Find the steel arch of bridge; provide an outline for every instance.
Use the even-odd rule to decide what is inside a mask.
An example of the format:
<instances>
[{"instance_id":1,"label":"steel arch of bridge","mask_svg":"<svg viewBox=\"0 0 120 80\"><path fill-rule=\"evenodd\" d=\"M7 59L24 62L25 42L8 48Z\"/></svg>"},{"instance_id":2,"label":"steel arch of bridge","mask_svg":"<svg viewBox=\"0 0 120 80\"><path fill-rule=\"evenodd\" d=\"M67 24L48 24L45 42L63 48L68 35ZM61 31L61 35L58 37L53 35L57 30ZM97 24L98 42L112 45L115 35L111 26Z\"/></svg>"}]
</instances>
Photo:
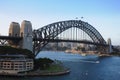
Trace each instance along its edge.
<instances>
[{"instance_id":1,"label":"steel arch of bridge","mask_svg":"<svg viewBox=\"0 0 120 80\"><path fill-rule=\"evenodd\" d=\"M45 40L41 41L40 39L53 39L58 35L64 31L70 28L74 27L78 28L82 30L89 35L91 39L92 39L94 43L105 44L106 44L106 42L98 31L91 25L86 22L79 20L69 20L65 21L62 21L50 24L38 29L33 31L34 45L34 49L32 50L36 51L36 56L42 48L48 43L50 42L48 41L43 41Z\"/></svg>"}]
</instances>

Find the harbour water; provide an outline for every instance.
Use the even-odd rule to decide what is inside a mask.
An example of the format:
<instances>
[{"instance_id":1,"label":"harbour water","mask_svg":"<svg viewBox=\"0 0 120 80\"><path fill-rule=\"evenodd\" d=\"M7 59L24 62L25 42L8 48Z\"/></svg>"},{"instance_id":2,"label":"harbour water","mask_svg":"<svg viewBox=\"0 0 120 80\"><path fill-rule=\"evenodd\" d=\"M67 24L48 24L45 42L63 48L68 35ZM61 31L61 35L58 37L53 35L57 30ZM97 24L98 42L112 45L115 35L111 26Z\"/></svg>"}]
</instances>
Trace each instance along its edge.
<instances>
[{"instance_id":1,"label":"harbour water","mask_svg":"<svg viewBox=\"0 0 120 80\"><path fill-rule=\"evenodd\" d=\"M71 71L70 74L68 74L60 76L52 76L36 77L2 77L1 75L0 80L120 80L120 57L99 57L96 55L92 55L82 56L79 54L70 54L63 52L58 52L46 51L42 51L44 52L40 52L40 54L36 57L46 57L50 58L54 60L60 60L63 64L65 66L69 68L70 68Z\"/></svg>"}]
</instances>

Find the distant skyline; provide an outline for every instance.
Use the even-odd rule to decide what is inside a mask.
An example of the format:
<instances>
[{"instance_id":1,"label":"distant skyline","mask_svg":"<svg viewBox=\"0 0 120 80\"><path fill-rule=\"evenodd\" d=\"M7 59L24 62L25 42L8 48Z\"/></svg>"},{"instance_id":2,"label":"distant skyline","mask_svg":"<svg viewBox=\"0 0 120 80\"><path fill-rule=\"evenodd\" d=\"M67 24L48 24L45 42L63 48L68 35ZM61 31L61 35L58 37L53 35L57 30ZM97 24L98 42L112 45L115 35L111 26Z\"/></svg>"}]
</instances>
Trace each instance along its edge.
<instances>
[{"instance_id":1,"label":"distant skyline","mask_svg":"<svg viewBox=\"0 0 120 80\"><path fill-rule=\"evenodd\" d=\"M83 21L87 22L97 29L106 41L107 41L108 38L111 38L113 46L114 45L120 45L120 36L119 38L120 32L120 0L0 0L0 34L3 35L8 35L9 26L11 22L18 22L20 25L22 21L25 20L31 21L33 28L33 29L37 29L49 24L60 21L69 20L77 20L81 19ZM82 17L84 18L81 18Z\"/></svg>"}]
</instances>

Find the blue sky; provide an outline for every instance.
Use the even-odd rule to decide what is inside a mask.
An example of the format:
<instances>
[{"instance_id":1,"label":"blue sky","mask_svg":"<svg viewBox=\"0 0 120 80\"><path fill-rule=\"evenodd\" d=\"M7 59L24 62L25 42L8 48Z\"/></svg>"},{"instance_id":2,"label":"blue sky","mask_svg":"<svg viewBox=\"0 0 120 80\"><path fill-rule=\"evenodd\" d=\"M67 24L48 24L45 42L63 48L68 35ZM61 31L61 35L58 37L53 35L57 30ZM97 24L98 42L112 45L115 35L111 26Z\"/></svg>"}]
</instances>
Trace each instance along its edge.
<instances>
[{"instance_id":1,"label":"blue sky","mask_svg":"<svg viewBox=\"0 0 120 80\"><path fill-rule=\"evenodd\" d=\"M84 17L82 20L87 22L95 27L101 34L104 38L106 40L109 38L111 38L113 44L116 45L120 45L120 36L119 38L120 32L120 0L0 0L0 34L5 35L7 35L9 26L12 21L19 22L21 25L21 23L23 20L27 20L31 21L32 25L33 25L33 29L37 29L48 24L59 21L75 19L77 16L80 20L82 16Z\"/></svg>"}]
</instances>

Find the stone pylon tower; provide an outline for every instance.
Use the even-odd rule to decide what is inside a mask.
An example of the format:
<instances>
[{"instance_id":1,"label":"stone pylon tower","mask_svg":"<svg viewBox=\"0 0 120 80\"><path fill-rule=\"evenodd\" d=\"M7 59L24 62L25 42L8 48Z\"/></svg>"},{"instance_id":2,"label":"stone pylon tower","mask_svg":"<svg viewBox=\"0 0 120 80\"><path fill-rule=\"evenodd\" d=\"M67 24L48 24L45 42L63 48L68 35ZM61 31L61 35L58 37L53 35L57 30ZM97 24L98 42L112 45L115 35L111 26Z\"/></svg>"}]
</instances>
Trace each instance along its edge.
<instances>
[{"instance_id":1,"label":"stone pylon tower","mask_svg":"<svg viewBox=\"0 0 120 80\"><path fill-rule=\"evenodd\" d=\"M32 38L32 25L30 21L28 21L24 20L21 24L20 35L20 37L23 37L23 39L21 43L21 47L24 49L29 49L27 50L33 51Z\"/></svg>"},{"instance_id":2,"label":"stone pylon tower","mask_svg":"<svg viewBox=\"0 0 120 80\"><path fill-rule=\"evenodd\" d=\"M108 53L112 53L113 52L112 48L111 39L109 37L107 42L109 46L108 47Z\"/></svg>"},{"instance_id":3,"label":"stone pylon tower","mask_svg":"<svg viewBox=\"0 0 120 80\"><path fill-rule=\"evenodd\" d=\"M10 24L9 31L9 36L15 37L19 37L20 33L20 27L19 23L15 22L13 22Z\"/></svg>"},{"instance_id":4,"label":"stone pylon tower","mask_svg":"<svg viewBox=\"0 0 120 80\"><path fill-rule=\"evenodd\" d=\"M9 36L14 37L19 37L20 35L20 27L19 23L15 22L11 22L10 24L9 31ZM13 47L19 47L19 42L15 40L15 41L10 40L8 41L9 45L11 45Z\"/></svg>"}]
</instances>

